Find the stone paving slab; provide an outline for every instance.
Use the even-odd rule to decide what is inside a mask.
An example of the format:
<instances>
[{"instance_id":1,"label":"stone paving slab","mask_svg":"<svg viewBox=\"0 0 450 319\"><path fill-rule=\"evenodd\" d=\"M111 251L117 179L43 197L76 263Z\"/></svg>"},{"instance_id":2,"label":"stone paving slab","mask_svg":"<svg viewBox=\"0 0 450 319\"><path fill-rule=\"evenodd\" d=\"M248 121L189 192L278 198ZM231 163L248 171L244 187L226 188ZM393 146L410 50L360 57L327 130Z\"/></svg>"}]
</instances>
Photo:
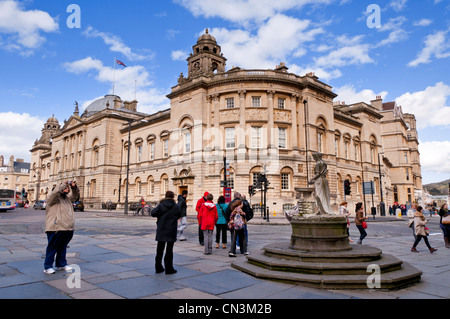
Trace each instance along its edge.
<instances>
[{"instance_id":1,"label":"stone paving slab","mask_svg":"<svg viewBox=\"0 0 450 319\"><path fill-rule=\"evenodd\" d=\"M60 271L53 275L43 274L43 255L46 245L46 234L0 234L0 299L14 298L21 299L43 298L48 299L133 299L137 298L154 299L235 299L239 300L252 299L375 299L450 299L450 250L443 247L442 236L430 236L430 243L440 250L433 254L428 253L423 242L418 247L420 253L416 254L409 252L413 242L412 236L383 238L375 236L371 230L363 244L380 248L385 254L391 254L424 272L422 279L419 283L398 291L387 292L375 290L323 290L290 284L260 280L230 267L233 261L246 258L238 253L237 258L228 258L228 250L213 248L213 255L204 255L202 246L198 244L195 224L191 226L188 241L176 243L174 249L174 264L179 273L172 275L158 274L154 273L154 260L156 249L154 235L155 221L139 217L146 227L151 226L147 235L128 234L124 231L109 234L92 232L85 234L76 232L69 249L68 262L81 266L81 289L69 289L65 284L69 274ZM254 221L254 225L250 225L249 250L251 254L270 243L288 240L290 236L290 229L281 218L279 224L267 226L265 222ZM110 229L115 229L114 220L118 220L127 227L123 219L112 216L113 220L106 221ZM351 235L354 240L357 236L357 230L351 228ZM105 218L99 217L94 220L101 224ZM138 220L133 220L133 227L140 224Z\"/></svg>"}]
</instances>

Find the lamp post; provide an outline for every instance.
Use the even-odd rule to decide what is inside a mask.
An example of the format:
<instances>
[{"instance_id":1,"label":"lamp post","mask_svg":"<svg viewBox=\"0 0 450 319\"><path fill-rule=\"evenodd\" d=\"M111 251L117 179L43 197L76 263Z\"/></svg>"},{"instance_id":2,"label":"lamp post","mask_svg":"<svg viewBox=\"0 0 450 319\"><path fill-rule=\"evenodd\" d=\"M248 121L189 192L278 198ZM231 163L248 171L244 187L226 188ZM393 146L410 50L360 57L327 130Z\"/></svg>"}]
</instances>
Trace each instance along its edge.
<instances>
[{"instance_id":1,"label":"lamp post","mask_svg":"<svg viewBox=\"0 0 450 319\"><path fill-rule=\"evenodd\" d=\"M383 152L379 153L378 154L378 161L379 171L380 189L380 200L381 198L380 205L380 214L381 216L385 216L385 205L383 199L383 195L382 178L381 169L380 154L383 154Z\"/></svg>"},{"instance_id":2,"label":"lamp post","mask_svg":"<svg viewBox=\"0 0 450 319\"><path fill-rule=\"evenodd\" d=\"M142 122L146 123L149 121L143 119L137 120L132 120L128 119L128 132L127 161L126 182L126 188L125 193L126 191L125 197L124 210L124 214L128 216L128 201L129 185L129 181L130 161L130 156L131 136L131 126L133 122L141 121Z\"/></svg>"},{"instance_id":3,"label":"lamp post","mask_svg":"<svg viewBox=\"0 0 450 319\"><path fill-rule=\"evenodd\" d=\"M129 178L130 158L130 154L131 134L131 125L133 121L129 120L128 121L128 136L127 155L127 161L126 180L126 190L124 208L124 214L127 215L128 215L128 200L129 182Z\"/></svg>"}]
</instances>

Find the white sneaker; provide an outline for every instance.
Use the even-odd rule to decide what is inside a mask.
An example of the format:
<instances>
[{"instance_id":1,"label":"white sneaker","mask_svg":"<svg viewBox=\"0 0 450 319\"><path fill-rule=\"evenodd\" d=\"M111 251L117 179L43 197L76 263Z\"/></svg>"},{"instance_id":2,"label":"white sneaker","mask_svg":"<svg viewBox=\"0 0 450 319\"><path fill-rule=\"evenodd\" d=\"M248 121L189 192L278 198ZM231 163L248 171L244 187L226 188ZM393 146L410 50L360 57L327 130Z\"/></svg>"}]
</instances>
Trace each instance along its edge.
<instances>
[{"instance_id":1,"label":"white sneaker","mask_svg":"<svg viewBox=\"0 0 450 319\"><path fill-rule=\"evenodd\" d=\"M52 268L47 268L49 269L45 269L44 272L46 274L54 274L55 272L56 271Z\"/></svg>"},{"instance_id":2,"label":"white sneaker","mask_svg":"<svg viewBox=\"0 0 450 319\"><path fill-rule=\"evenodd\" d=\"M62 270L66 270L64 271L68 272L73 270L73 268L67 265L63 267L57 267L56 271L57 270L60 271Z\"/></svg>"},{"instance_id":3,"label":"white sneaker","mask_svg":"<svg viewBox=\"0 0 450 319\"><path fill-rule=\"evenodd\" d=\"M244 255L249 255L249 252L245 252Z\"/></svg>"}]
</instances>

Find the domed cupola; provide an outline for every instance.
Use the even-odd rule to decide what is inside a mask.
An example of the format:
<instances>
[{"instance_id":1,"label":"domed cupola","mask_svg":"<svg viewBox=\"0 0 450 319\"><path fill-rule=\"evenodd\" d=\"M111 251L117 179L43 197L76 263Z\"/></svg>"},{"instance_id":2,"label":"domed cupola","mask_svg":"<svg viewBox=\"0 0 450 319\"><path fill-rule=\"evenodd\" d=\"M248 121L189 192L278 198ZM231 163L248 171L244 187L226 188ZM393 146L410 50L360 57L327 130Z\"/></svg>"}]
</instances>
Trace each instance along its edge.
<instances>
[{"instance_id":1,"label":"domed cupola","mask_svg":"<svg viewBox=\"0 0 450 319\"><path fill-rule=\"evenodd\" d=\"M198 38L197 44L193 46L193 51L187 60L188 62L188 78L196 77L201 76L210 76L216 73L220 73L225 72L226 59L223 55L221 51L221 47L217 43L215 37L210 34L207 28L206 31L203 35Z\"/></svg>"}]
</instances>

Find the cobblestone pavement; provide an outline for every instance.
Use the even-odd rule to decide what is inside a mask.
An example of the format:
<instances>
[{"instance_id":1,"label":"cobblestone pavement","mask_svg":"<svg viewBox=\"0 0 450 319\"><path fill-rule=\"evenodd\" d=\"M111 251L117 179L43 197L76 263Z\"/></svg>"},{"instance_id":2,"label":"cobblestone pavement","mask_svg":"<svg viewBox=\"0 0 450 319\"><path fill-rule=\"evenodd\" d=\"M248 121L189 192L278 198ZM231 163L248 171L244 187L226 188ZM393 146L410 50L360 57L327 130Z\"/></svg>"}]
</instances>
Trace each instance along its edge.
<instances>
[{"instance_id":1,"label":"cobblestone pavement","mask_svg":"<svg viewBox=\"0 0 450 319\"><path fill-rule=\"evenodd\" d=\"M231 263L236 259L228 257L228 250L214 248L213 255L205 255L198 241L196 220L191 217L186 232L187 241L177 242L174 248L174 265L178 271L175 275L156 274L154 270L156 220L152 217L125 215L120 211L111 212L97 211L77 212L75 235L68 250L68 262L79 267L79 274L60 271L53 275L43 274L43 258L47 242L43 229L45 212L20 209L10 213L0 213L0 299L174 299L178 300L191 299L246 299L250 300L281 299L446 299L450 298L450 249L445 248L437 217L432 217L430 224L430 244L439 250L431 255L422 241L418 247L420 254L409 252L414 240L406 220L387 217L370 220L367 237L363 244L380 248L385 254L391 254L423 271L422 280L417 284L397 291L363 290L321 290L298 285L260 280L232 268ZM270 216L270 223L257 215L248 225L250 254L270 243L281 241L289 241L291 233L290 226L283 216ZM354 240L359 234L353 223L349 233ZM242 254L236 258L245 258Z\"/></svg>"}]
</instances>

